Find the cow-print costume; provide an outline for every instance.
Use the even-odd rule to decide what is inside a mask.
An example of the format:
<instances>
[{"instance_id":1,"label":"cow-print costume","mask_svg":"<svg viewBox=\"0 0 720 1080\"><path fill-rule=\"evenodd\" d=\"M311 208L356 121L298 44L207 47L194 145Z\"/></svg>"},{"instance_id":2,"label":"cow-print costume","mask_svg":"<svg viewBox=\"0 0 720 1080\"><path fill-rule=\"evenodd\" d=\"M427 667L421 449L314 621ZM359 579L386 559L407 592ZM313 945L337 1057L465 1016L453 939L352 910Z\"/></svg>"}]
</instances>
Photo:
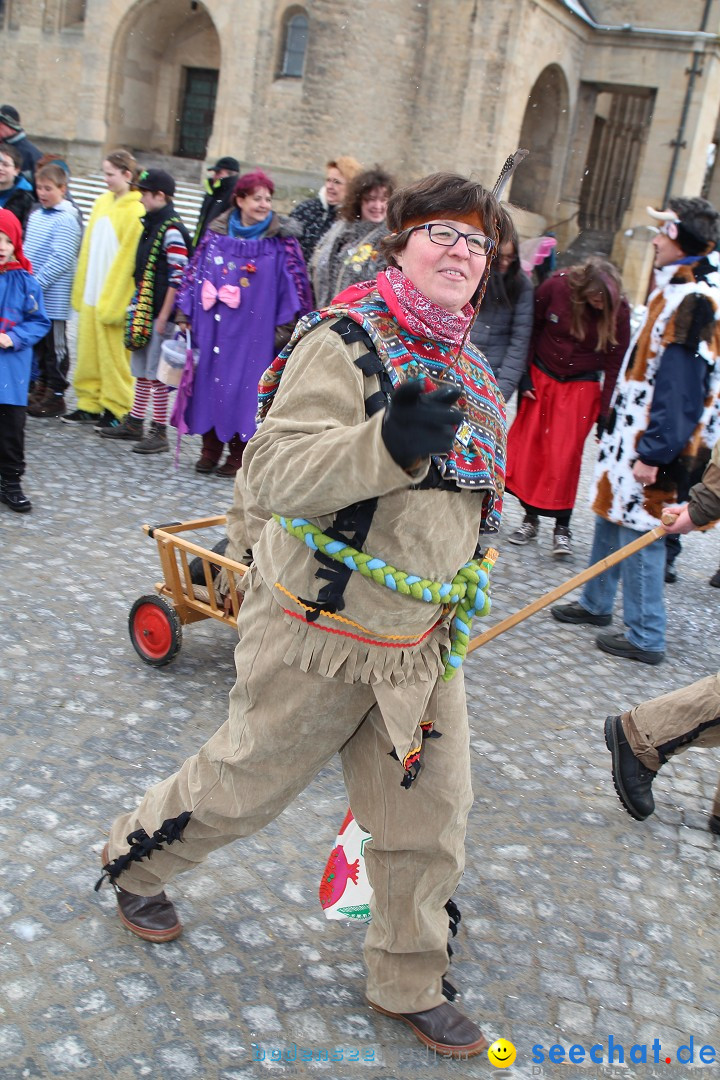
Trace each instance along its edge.
<instances>
[{"instance_id":1,"label":"cow-print costume","mask_svg":"<svg viewBox=\"0 0 720 1080\"><path fill-rule=\"evenodd\" d=\"M692 263L674 264L656 271L656 287L649 297L646 315L631 341L617 381L607 429L602 437L590 498L593 511L610 521L638 531L647 531L658 525L663 506L677 501L677 467L691 469L709 454L720 433L720 258L716 251ZM657 371L664 348L673 343L685 346L694 352L698 360L707 364L705 408L689 442L676 461L659 468L656 482L644 488L633 476L632 469L638 455L636 448L648 425Z\"/></svg>"}]
</instances>

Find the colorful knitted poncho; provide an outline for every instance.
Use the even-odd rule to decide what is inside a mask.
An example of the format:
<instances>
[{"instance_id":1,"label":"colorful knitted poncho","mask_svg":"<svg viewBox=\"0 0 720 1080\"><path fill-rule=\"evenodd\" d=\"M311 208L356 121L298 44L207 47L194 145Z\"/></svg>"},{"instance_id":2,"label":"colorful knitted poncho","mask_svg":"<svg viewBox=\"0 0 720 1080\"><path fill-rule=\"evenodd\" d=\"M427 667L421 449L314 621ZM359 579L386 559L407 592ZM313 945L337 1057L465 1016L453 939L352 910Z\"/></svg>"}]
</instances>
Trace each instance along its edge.
<instances>
[{"instance_id":1,"label":"colorful knitted poncho","mask_svg":"<svg viewBox=\"0 0 720 1080\"><path fill-rule=\"evenodd\" d=\"M311 312L300 320L289 343L262 376L258 389L258 424L266 417L288 359L299 340L321 322L347 316L367 331L394 387L409 378L424 377L432 390L440 378L462 384L464 392L458 403L465 415L465 421L458 430L453 450L449 456L433 459L442 477L455 483L457 487L486 491L482 532L494 533L498 532L504 491L505 459L505 419L504 404L491 370L481 353L468 340L457 362L453 363L456 351L454 345L413 334L399 323L397 307L393 314L381 293L368 282L366 296L350 304L343 303L344 293L324 310ZM384 285L385 274L379 274L377 283ZM391 299L388 289L383 288L386 298Z\"/></svg>"}]
</instances>

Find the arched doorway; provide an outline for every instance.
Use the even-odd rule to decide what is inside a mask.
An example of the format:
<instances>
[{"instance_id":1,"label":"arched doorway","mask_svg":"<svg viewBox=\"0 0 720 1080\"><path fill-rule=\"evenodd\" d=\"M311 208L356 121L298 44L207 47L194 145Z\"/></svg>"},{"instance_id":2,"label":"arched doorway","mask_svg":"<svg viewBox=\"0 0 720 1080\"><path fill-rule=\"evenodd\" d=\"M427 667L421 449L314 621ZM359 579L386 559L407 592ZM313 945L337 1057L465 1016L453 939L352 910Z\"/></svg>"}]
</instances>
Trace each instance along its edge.
<instances>
[{"instance_id":1,"label":"arched doorway","mask_svg":"<svg viewBox=\"0 0 720 1080\"><path fill-rule=\"evenodd\" d=\"M519 144L530 151L528 161L517 173L513 180L511 196L513 203L532 212L551 218L558 202L566 153L566 146L568 134L569 94L567 82L563 70L556 64L551 64L543 70L533 86L524 115Z\"/></svg>"},{"instance_id":2,"label":"arched doorway","mask_svg":"<svg viewBox=\"0 0 720 1080\"><path fill-rule=\"evenodd\" d=\"M201 2L181 3L176 0L138 0L120 24L113 43L107 114L107 144L123 145L137 150L202 159L211 135L221 58L220 40L208 11Z\"/></svg>"}]
</instances>

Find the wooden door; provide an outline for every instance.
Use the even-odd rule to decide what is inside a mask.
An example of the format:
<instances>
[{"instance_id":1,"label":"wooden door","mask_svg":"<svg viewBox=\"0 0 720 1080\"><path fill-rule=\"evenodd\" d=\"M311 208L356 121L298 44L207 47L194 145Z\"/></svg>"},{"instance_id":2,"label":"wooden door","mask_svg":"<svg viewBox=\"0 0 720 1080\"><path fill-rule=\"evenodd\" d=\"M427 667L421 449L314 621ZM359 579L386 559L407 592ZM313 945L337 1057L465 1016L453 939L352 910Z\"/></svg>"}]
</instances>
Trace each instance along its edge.
<instances>
[{"instance_id":1,"label":"wooden door","mask_svg":"<svg viewBox=\"0 0 720 1080\"><path fill-rule=\"evenodd\" d=\"M181 108L178 143L176 152L179 156L196 159L203 159L212 130L218 82L218 71L213 69L195 68L184 68L185 74Z\"/></svg>"}]
</instances>

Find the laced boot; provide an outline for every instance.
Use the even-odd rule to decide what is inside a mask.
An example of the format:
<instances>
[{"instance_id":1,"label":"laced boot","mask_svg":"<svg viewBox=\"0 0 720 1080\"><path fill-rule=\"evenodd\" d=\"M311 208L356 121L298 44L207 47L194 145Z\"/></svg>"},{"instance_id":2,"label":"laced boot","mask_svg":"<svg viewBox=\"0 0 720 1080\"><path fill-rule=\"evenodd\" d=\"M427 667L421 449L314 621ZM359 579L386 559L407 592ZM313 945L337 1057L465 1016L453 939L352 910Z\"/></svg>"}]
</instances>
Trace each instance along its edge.
<instances>
[{"instance_id":1,"label":"laced boot","mask_svg":"<svg viewBox=\"0 0 720 1080\"><path fill-rule=\"evenodd\" d=\"M553 539L552 556L561 558L571 556L573 553L571 543L572 535L568 526L556 525L553 535Z\"/></svg>"},{"instance_id":2,"label":"laced boot","mask_svg":"<svg viewBox=\"0 0 720 1080\"><path fill-rule=\"evenodd\" d=\"M610 716L605 721L605 742L612 756L612 772L614 785L619 798L628 813L637 820L643 820L652 814L655 808L652 787L656 773L642 764L632 751L624 732L621 716Z\"/></svg>"},{"instance_id":3,"label":"laced boot","mask_svg":"<svg viewBox=\"0 0 720 1080\"><path fill-rule=\"evenodd\" d=\"M169 445L167 436L166 425L153 421L152 420L149 434L139 442L132 448L132 452L139 454L154 454L169 451Z\"/></svg>"},{"instance_id":4,"label":"laced boot","mask_svg":"<svg viewBox=\"0 0 720 1080\"><path fill-rule=\"evenodd\" d=\"M157 943L168 942L178 937L182 932L182 927L173 904L164 892L147 897L129 893L112 880L118 906L119 917L126 928L144 940ZM108 847L106 843L102 855L103 870L108 862Z\"/></svg>"},{"instance_id":5,"label":"laced boot","mask_svg":"<svg viewBox=\"0 0 720 1080\"><path fill-rule=\"evenodd\" d=\"M508 541L516 545L523 546L537 538L539 530L539 518L535 516L527 514L518 529L517 529L508 536Z\"/></svg>"},{"instance_id":6,"label":"laced boot","mask_svg":"<svg viewBox=\"0 0 720 1080\"><path fill-rule=\"evenodd\" d=\"M22 490L19 477L0 477L0 501L6 505L12 510L18 513L26 513L32 510L32 504Z\"/></svg>"},{"instance_id":7,"label":"laced boot","mask_svg":"<svg viewBox=\"0 0 720 1080\"><path fill-rule=\"evenodd\" d=\"M104 427L100 429L96 427L102 439L125 440L140 441L143 437L143 420L135 418L129 413L122 421L113 426Z\"/></svg>"}]
</instances>

